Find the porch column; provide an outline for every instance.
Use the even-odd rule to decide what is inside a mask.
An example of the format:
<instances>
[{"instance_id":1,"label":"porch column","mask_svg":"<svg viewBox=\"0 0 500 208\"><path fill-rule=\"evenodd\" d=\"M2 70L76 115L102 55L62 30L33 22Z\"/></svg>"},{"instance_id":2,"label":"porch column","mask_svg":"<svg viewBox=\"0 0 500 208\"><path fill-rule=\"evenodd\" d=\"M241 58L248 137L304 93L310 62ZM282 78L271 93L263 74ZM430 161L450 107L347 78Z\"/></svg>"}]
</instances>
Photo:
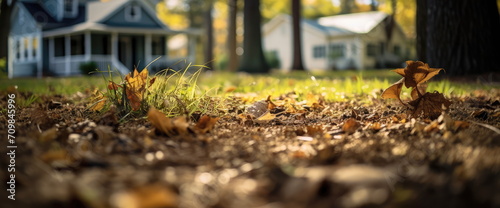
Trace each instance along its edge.
<instances>
[{"instance_id":1,"label":"porch column","mask_svg":"<svg viewBox=\"0 0 500 208\"><path fill-rule=\"evenodd\" d=\"M70 75L71 69L71 37L68 33L66 36L65 34L65 73L67 76Z\"/></svg>"},{"instance_id":2,"label":"porch column","mask_svg":"<svg viewBox=\"0 0 500 208\"><path fill-rule=\"evenodd\" d=\"M42 37L41 33L37 33L36 35L37 43L36 54L37 70L37 76L38 78L42 78L43 69L42 52L42 45L43 47Z\"/></svg>"},{"instance_id":3,"label":"porch column","mask_svg":"<svg viewBox=\"0 0 500 208\"><path fill-rule=\"evenodd\" d=\"M152 60L152 35L148 33L149 34L145 34L145 64L148 65Z\"/></svg>"},{"instance_id":4,"label":"porch column","mask_svg":"<svg viewBox=\"0 0 500 208\"><path fill-rule=\"evenodd\" d=\"M19 50L20 57L20 61L23 62L25 61L25 42L24 44L25 37L21 37L19 41L20 41L19 47L18 51Z\"/></svg>"},{"instance_id":5,"label":"porch column","mask_svg":"<svg viewBox=\"0 0 500 208\"><path fill-rule=\"evenodd\" d=\"M85 61L87 62L91 61L91 33L90 31L86 31L84 34L84 39L85 55Z\"/></svg>"},{"instance_id":6,"label":"porch column","mask_svg":"<svg viewBox=\"0 0 500 208\"><path fill-rule=\"evenodd\" d=\"M115 32L114 31L111 35L111 58L113 63L118 60L118 34Z\"/></svg>"},{"instance_id":7,"label":"porch column","mask_svg":"<svg viewBox=\"0 0 500 208\"><path fill-rule=\"evenodd\" d=\"M27 50L28 57L27 55L27 60L32 61L34 57L33 56L33 52L32 54L33 48L33 38L30 34L27 38L28 42L27 43L27 48L28 52Z\"/></svg>"},{"instance_id":8,"label":"porch column","mask_svg":"<svg viewBox=\"0 0 500 208\"><path fill-rule=\"evenodd\" d=\"M8 78L11 79L13 78L13 63L14 57L17 55L13 52L16 51L12 49L14 49L14 41L16 40L9 36L8 39L8 67L7 65L8 73Z\"/></svg>"}]
</instances>

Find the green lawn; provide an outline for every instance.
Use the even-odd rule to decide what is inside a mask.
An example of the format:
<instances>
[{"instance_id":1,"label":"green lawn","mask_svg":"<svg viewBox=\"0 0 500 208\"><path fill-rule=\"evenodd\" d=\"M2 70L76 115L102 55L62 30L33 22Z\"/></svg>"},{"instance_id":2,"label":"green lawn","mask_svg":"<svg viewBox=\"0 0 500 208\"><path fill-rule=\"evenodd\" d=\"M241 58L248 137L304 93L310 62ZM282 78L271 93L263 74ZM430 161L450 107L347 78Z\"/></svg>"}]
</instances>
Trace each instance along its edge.
<instances>
[{"instance_id":1,"label":"green lawn","mask_svg":"<svg viewBox=\"0 0 500 208\"><path fill-rule=\"evenodd\" d=\"M196 82L184 83L183 87L190 87L186 84L195 84L198 92L204 94L211 96L225 96L246 93L251 93L258 99L263 99L270 95L277 96L287 93L294 92L299 96L306 95L310 93L321 94L328 100L343 100L348 99L354 96L365 95L378 96L380 91L388 87L394 82L398 80L400 76L389 70L367 70L365 71L338 71L318 72L314 73L308 72L297 72L287 73L275 72L268 75L252 75L237 73L229 73L221 72L201 74ZM31 92L35 94L57 94L68 95L98 88L104 91L108 81L101 76L85 77L47 78L40 79L32 78L4 79L0 81L0 90L4 91L10 86L16 85L19 91L27 92ZM498 85L479 83L458 83L445 80L435 81L430 80L429 84L428 91L432 91L436 90L443 93L447 96L460 96L467 95L477 89L481 89L486 90L499 87ZM114 80L119 83L121 79L114 76ZM231 88L235 89L231 92L227 92ZM402 92L408 92L406 88ZM166 85L167 83L157 82Z\"/></svg>"}]
</instances>

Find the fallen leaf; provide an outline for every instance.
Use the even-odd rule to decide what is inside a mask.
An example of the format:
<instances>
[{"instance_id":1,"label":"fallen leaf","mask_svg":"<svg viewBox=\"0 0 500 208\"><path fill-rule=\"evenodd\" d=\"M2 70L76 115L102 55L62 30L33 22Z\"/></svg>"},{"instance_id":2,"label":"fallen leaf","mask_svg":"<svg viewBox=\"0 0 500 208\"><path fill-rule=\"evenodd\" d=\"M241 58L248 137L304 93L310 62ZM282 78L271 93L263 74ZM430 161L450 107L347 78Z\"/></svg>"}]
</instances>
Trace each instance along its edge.
<instances>
[{"instance_id":1,"label":"fallen leaf","mask_svg":"<svg viewBox=\"0 0 500 208\"><path fill-rule=\"evenodd\" d=\"M404 77L399 80L399 81L395 83L385 90L383 92L381 96L381 97L385 99L392 98L397 99L402 103L403 103L400 98L400 96L402 88L405 78Z\"/></svg>"},{"instance_id":2,"label":"fallen leaf","mask_svg":"<svg viewBox=\"0 0 500 208\"><path fill-rule=\"evenodd\" d=\"M351 134L355 132L361 125L359 122L352 118L346 120L343 126L342 127L342 131L347 132L345 133Z\"/></svg>"},{"instance_id":3,"label":"fallen leaf","mask_svg":"<svg viewBox=\"0 0 500 208\"><path fill-rule=\"evenodd\" d=\"M266 123L274 119L275 117L276 119L277 114L272 114L268 111L261 116L254 120L255 121L259 123Z\"/></svg>"},{"instance_id":4,"label":"fallen leaf","mask_svg":"<svg viewBox=\"0 0 500 208\"><path fill-rule=\"evenodd\" d=\"M147 185L138 187L134 189L126 191L113 194L111 198L111 202L114 207L123 208L142 208L165 207L178 207L179 198L177 194L165 185L157 184Z\"/></svg>"},{"instance_id":5,"label":"fallen leaf","mask_svg":"<svg viewBox=\"0 0 500 208\"><path fill-rule=\"evenodd\" d=\"M194 127L196 131L202 134L204 134L212 130L215 125L219 119L220 118L213 118L209 116L205 115L201 117Z\"/></svg>"},{"instance_id":6,"label":"fallen leaf","mask_svg":"<svg viewBox=\"0 0 500 208\"><path fill-rule=\"evenodd\" d=\"M171 136L174 134L173 130L174 126L172 123L171 119L166 117L162 112L154 108L149 109L147 117L151 124L159 131L166 134L166 135Z\"/></svg>"},{"instance_id":7,"label":"fallen leaf","mask_svg":"<svg viewBox=\"0 0 500 208\"><path fill-rule=\"evenodd\" d=\"M141 104L143 100L144 93L146 89L148 73L148 69L144 69L139 73L136 68L132 73L130 73L125 76L126 84L126 94L131 106L133 111L136 111L140 109ZM150 80L150 85L154 82L155 78L154 78Z\"/></svg>"},{"instance_id":8,"label":"fallen leaf","mask_svg":"<svg viewBox=\"0 0 500 208\"><path fill-rule=\"evenodd\" d=\"M421 97L408 103L413 107L412 113L411 111L413 117L420 117L429 118L433 119L438 117L444 109L448 109L452 102L448 100L442 94L438 92L432 93L426 93Z\"/></svg>"},{"instance_id":9,"label":"fallen leaf","mask_svg":"<svg viewBox=\"0 0 500 208\"><path fill-rule=\"evenodd\" d=\"M423 83L427 81L431 78L436 75L442 70L444 69L440 68L430 68L427 64L420 61L414 61L408 60L410 61L406 61L407 66L403 69L399 69L393 70L395 72L399 74L405 78L405 86L408 88L412 87L416 88L418 84Z\"/></svg>"},{"instance_id":10,"label":"fallen leaf","mask_svg":"<svg viewBox=\"0 0 500 208\"><path fill-rule=\"evenodd\" d=\"M108 82L108 86L107 86L109 90L115 90L115 91L119 89L117 88L122 88L122 86L115 83L116 82L110 81Z\"/></svg>"}]
</instances>

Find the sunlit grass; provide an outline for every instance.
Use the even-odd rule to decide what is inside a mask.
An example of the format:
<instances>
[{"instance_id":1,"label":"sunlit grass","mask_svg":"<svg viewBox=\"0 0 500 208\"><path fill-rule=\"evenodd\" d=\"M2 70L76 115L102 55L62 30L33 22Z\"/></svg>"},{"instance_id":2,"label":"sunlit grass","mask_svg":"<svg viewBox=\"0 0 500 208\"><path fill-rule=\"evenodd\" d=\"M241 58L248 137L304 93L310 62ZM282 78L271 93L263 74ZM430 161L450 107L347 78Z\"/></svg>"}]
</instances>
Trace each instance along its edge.
<instances>
[{"instance_id":1,"label":"sunlit grass","mask_svg":"<svg viewBox=\"0 0 500 208\"><path fill-rule=\"evenodd\" d=\"M166 71L156 75L156 83L149 88L145 97L145 101L148 105L161 109L169 115L215 112L224 106L224 100L234 97L244 98L248 102L265 99L269 96L276 98L285 94L294 93L298 100L303 99L310 94L319 94L329 101L347 101L354 98L380 97L381 92L401 77L389 70L343 71L313 72L295 72L287 73L279 72L263 75L252 75L241 73L213 72L205 73L205 69L188 70L166 73ZM9 80L5 79L0 82L0 90L5 91L9 86L17 85L19 91L31 92L36 95L41 94L51 95L56 94L70 95L77 92L91 91L96 88L106 92L107 82L100 76L85 77L47 78L42 79L30 78L15 79ZM436 91L443 93L446 97L471 95L476 90L484 90L499 89L498 85L479 83L459 83L446 80L429 81L427 91L431 92ZM409 89L403 89L402 99L408 99ZM109 77L120 84L122 78L118 76ZM27 102L34 102L36 96L27 100Z\"/></svg>"}]
</instances>

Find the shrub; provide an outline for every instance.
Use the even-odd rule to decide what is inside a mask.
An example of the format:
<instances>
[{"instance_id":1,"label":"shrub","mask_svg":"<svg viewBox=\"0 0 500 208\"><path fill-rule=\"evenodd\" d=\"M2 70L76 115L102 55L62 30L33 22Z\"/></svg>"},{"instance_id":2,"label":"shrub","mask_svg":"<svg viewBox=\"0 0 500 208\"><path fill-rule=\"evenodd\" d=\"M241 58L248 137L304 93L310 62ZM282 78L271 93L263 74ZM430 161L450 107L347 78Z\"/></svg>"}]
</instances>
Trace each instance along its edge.
<instances>
[{"instance_id":1,"label":"shrub","mask_svg":"<svg viewBox=\"0 0 500 208\"><path fill-rule=\"evenodd\" d=\"M280 60L276 53L275 52L267 51L269 52L265 52L264 55L267 63L270 68L279 69L281 65Z\"/></svg>"},{"instance_id":2,"label":"shrub","mask_svg":"<svg viewBox=\"0 0 500 208\"><path fill-rule=\"evenodd\" d=\"M97 70L97 64L95 62L91 61L91 62L82 63L79 68L82 74L85 75L89 76L91 73L92 72Z\"/></svg>"},{"instance_id":3,"label":"shrub","mask_svg":"<svg viewBox=\"0 0 500 208\"><path fill-rule=\"evenodd\" d=\"M2 58L0 58L0 78L4 78L7 77L7 70L6 63L7 65L6 61L6 58L4 57Z\"/></svg>"}]
</instances>

